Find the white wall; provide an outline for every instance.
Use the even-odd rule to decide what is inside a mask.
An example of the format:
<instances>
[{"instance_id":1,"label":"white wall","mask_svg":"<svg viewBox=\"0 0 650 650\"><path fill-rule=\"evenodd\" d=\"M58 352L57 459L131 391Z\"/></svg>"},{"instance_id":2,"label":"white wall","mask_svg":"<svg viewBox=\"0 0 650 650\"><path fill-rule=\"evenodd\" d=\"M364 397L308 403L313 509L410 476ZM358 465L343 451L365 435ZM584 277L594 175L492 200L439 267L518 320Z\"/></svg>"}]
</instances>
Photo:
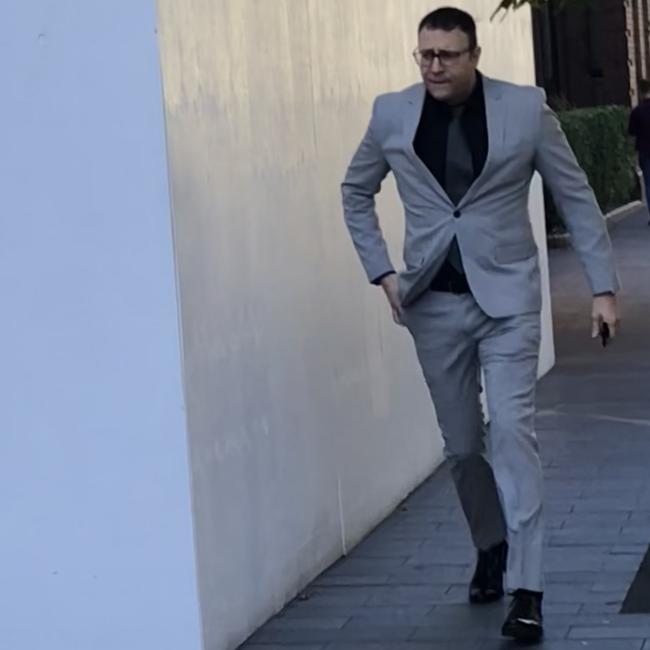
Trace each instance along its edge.
<instances>
[{"instance_id":1,"label":"white wall","mask_svg":"<svg viewBox=\"0 0 650 650\"><path fill-rule=\"evenodd\" d=\"M441 443L408 334L392 324L382 293L367 285L342 222L339 189L345 167L366 126L373 96L417 81L418 74L410 54L416 43L417 20L441 2L426 0L213 0L158 0L181 298L200 586L206 645L211 650L233 647L294 595L297 589L357 541L440 462ZM530 15L524 10L492 25L486 21L494 3L476 0L461 3L478 16L486 73L523 83L534 81ZM391 182L387 183L379 203L384 226L397 263L404 220ZM547 294L545 317L545 368L552 362ZM543 238L538 184L533 195L537 236Z\"/></svg>"},{"instance_id":2,"label":"white wall","mask_svg":"<svg viewBox=\"0 0 650 650\"><path fill-rule=\"evenodd\" d=\"M197 650L201 643L193 548L190 498L160 80L153 1L115 0L5 0L0 25L0 78L2 82L0 169L0 278L2 370L0 374L0 646L1 650Z\"/></svg>"}]
</instances>

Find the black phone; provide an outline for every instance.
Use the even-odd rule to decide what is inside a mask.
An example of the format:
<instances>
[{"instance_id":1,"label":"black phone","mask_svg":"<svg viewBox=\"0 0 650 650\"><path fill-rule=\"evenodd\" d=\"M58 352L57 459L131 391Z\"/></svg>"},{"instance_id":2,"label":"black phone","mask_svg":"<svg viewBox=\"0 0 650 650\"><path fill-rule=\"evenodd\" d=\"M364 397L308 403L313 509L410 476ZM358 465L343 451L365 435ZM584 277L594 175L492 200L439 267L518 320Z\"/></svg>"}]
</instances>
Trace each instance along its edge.
<instances>
[{"instance_id":1,"label":"black phone","mask_svg":"<svg viewBox=\"0 0 650 650\"><path fill-rule=\"evenodd\" d=\"M610 331L609 327L607 323L603 322L600 326L600 336L603 347L606 347L610 339Z\"/></svg>"}]
</instances>

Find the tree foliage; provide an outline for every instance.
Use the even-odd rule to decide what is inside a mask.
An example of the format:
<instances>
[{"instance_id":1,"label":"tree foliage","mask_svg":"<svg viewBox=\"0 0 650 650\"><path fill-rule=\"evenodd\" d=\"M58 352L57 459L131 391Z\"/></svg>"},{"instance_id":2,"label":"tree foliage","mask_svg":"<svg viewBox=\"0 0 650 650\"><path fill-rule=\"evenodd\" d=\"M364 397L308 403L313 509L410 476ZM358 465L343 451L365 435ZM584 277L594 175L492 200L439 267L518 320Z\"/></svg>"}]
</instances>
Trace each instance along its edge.
<instances>
[{"instance_id":1,"label":"tree foliage","mask_svg":"<svg viewBox=\"0 0 650 650\"><path fill-rule=\"evenodd\" d=\"M560 10L572 5L587 4L593 0L501 0L498 5L492 17L500 12L506 12L509 10L516 10L524 6L530 6L534 8L541 8L548 5L551 5L558 10Z\"/></svg>"}]
</instances>

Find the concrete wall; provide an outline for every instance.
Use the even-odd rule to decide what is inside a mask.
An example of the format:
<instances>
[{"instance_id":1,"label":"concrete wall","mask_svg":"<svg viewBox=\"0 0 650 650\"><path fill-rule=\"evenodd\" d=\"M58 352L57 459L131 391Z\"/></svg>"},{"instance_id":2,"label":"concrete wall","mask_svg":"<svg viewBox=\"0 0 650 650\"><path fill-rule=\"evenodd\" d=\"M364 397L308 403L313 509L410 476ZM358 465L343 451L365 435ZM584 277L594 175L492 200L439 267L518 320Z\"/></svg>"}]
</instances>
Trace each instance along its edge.
<instances>
[{"instance_id":1,"label":"concrete wall","mask_svg":"<svg viewBox=\"0 0 650 650\"><path fill-rule=\"evenodd\" d=\"M439 3L428 0L212 0L158 0L181 304L200 588L206 646L211 650L233 647L294 595L298 588L360 539L441 461L441 444L408 334L392 324L383 294L367 285L342 223L339 188L345 167L366 126L373 96L415 82L419 76L410 54L415 45L417 20ZM479 18L485 73L524 83L534 82L530 15L523 10L501 22L487 22L494 2L461 2ZM379 199L385 231L397 263L404 220L390 180ZM546 290L543 368L552 364L548 294ZM532 197L536 236L543 241L540 186L536 184Z\"/></svg>"},{"instance_id":2,"label":"concrete wall","mask_svg":"<svg viewBox=\"0 0 650 650\"><path fill-rule=\"evenodd\" d=\"M0 646L1 650L198 650L201 642L194 560L188 466L162 104L154 1L112 0L11 0L4 2L0 27L0 76L2 83L0 170L0 272L2 368L0 372Z\"/></svg>"}]
</instances>

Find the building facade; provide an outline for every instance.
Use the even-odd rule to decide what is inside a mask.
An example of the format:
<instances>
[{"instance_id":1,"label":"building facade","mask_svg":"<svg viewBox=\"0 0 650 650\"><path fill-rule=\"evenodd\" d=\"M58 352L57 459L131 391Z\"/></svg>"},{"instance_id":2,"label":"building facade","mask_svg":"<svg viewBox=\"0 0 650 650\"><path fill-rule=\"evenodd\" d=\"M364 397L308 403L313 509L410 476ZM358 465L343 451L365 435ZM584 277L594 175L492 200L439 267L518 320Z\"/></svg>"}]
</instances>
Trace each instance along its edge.
<instances>
[{"instance_id":1,"label":"building facade","mask_svg":"<svg viewBox=\"0 0 650 650\"><path fill-rule=\"evenodd\" d=\"M533 27L535 50L537 83L546 89L551 103L557 108L580 107L614 104L630 106L636 104L638 80L650 76L649 6L650 0L602 0L580 3L562 10L556 0L551 0L546 7L533 12Z\"/></svg>"}]
</instances>

